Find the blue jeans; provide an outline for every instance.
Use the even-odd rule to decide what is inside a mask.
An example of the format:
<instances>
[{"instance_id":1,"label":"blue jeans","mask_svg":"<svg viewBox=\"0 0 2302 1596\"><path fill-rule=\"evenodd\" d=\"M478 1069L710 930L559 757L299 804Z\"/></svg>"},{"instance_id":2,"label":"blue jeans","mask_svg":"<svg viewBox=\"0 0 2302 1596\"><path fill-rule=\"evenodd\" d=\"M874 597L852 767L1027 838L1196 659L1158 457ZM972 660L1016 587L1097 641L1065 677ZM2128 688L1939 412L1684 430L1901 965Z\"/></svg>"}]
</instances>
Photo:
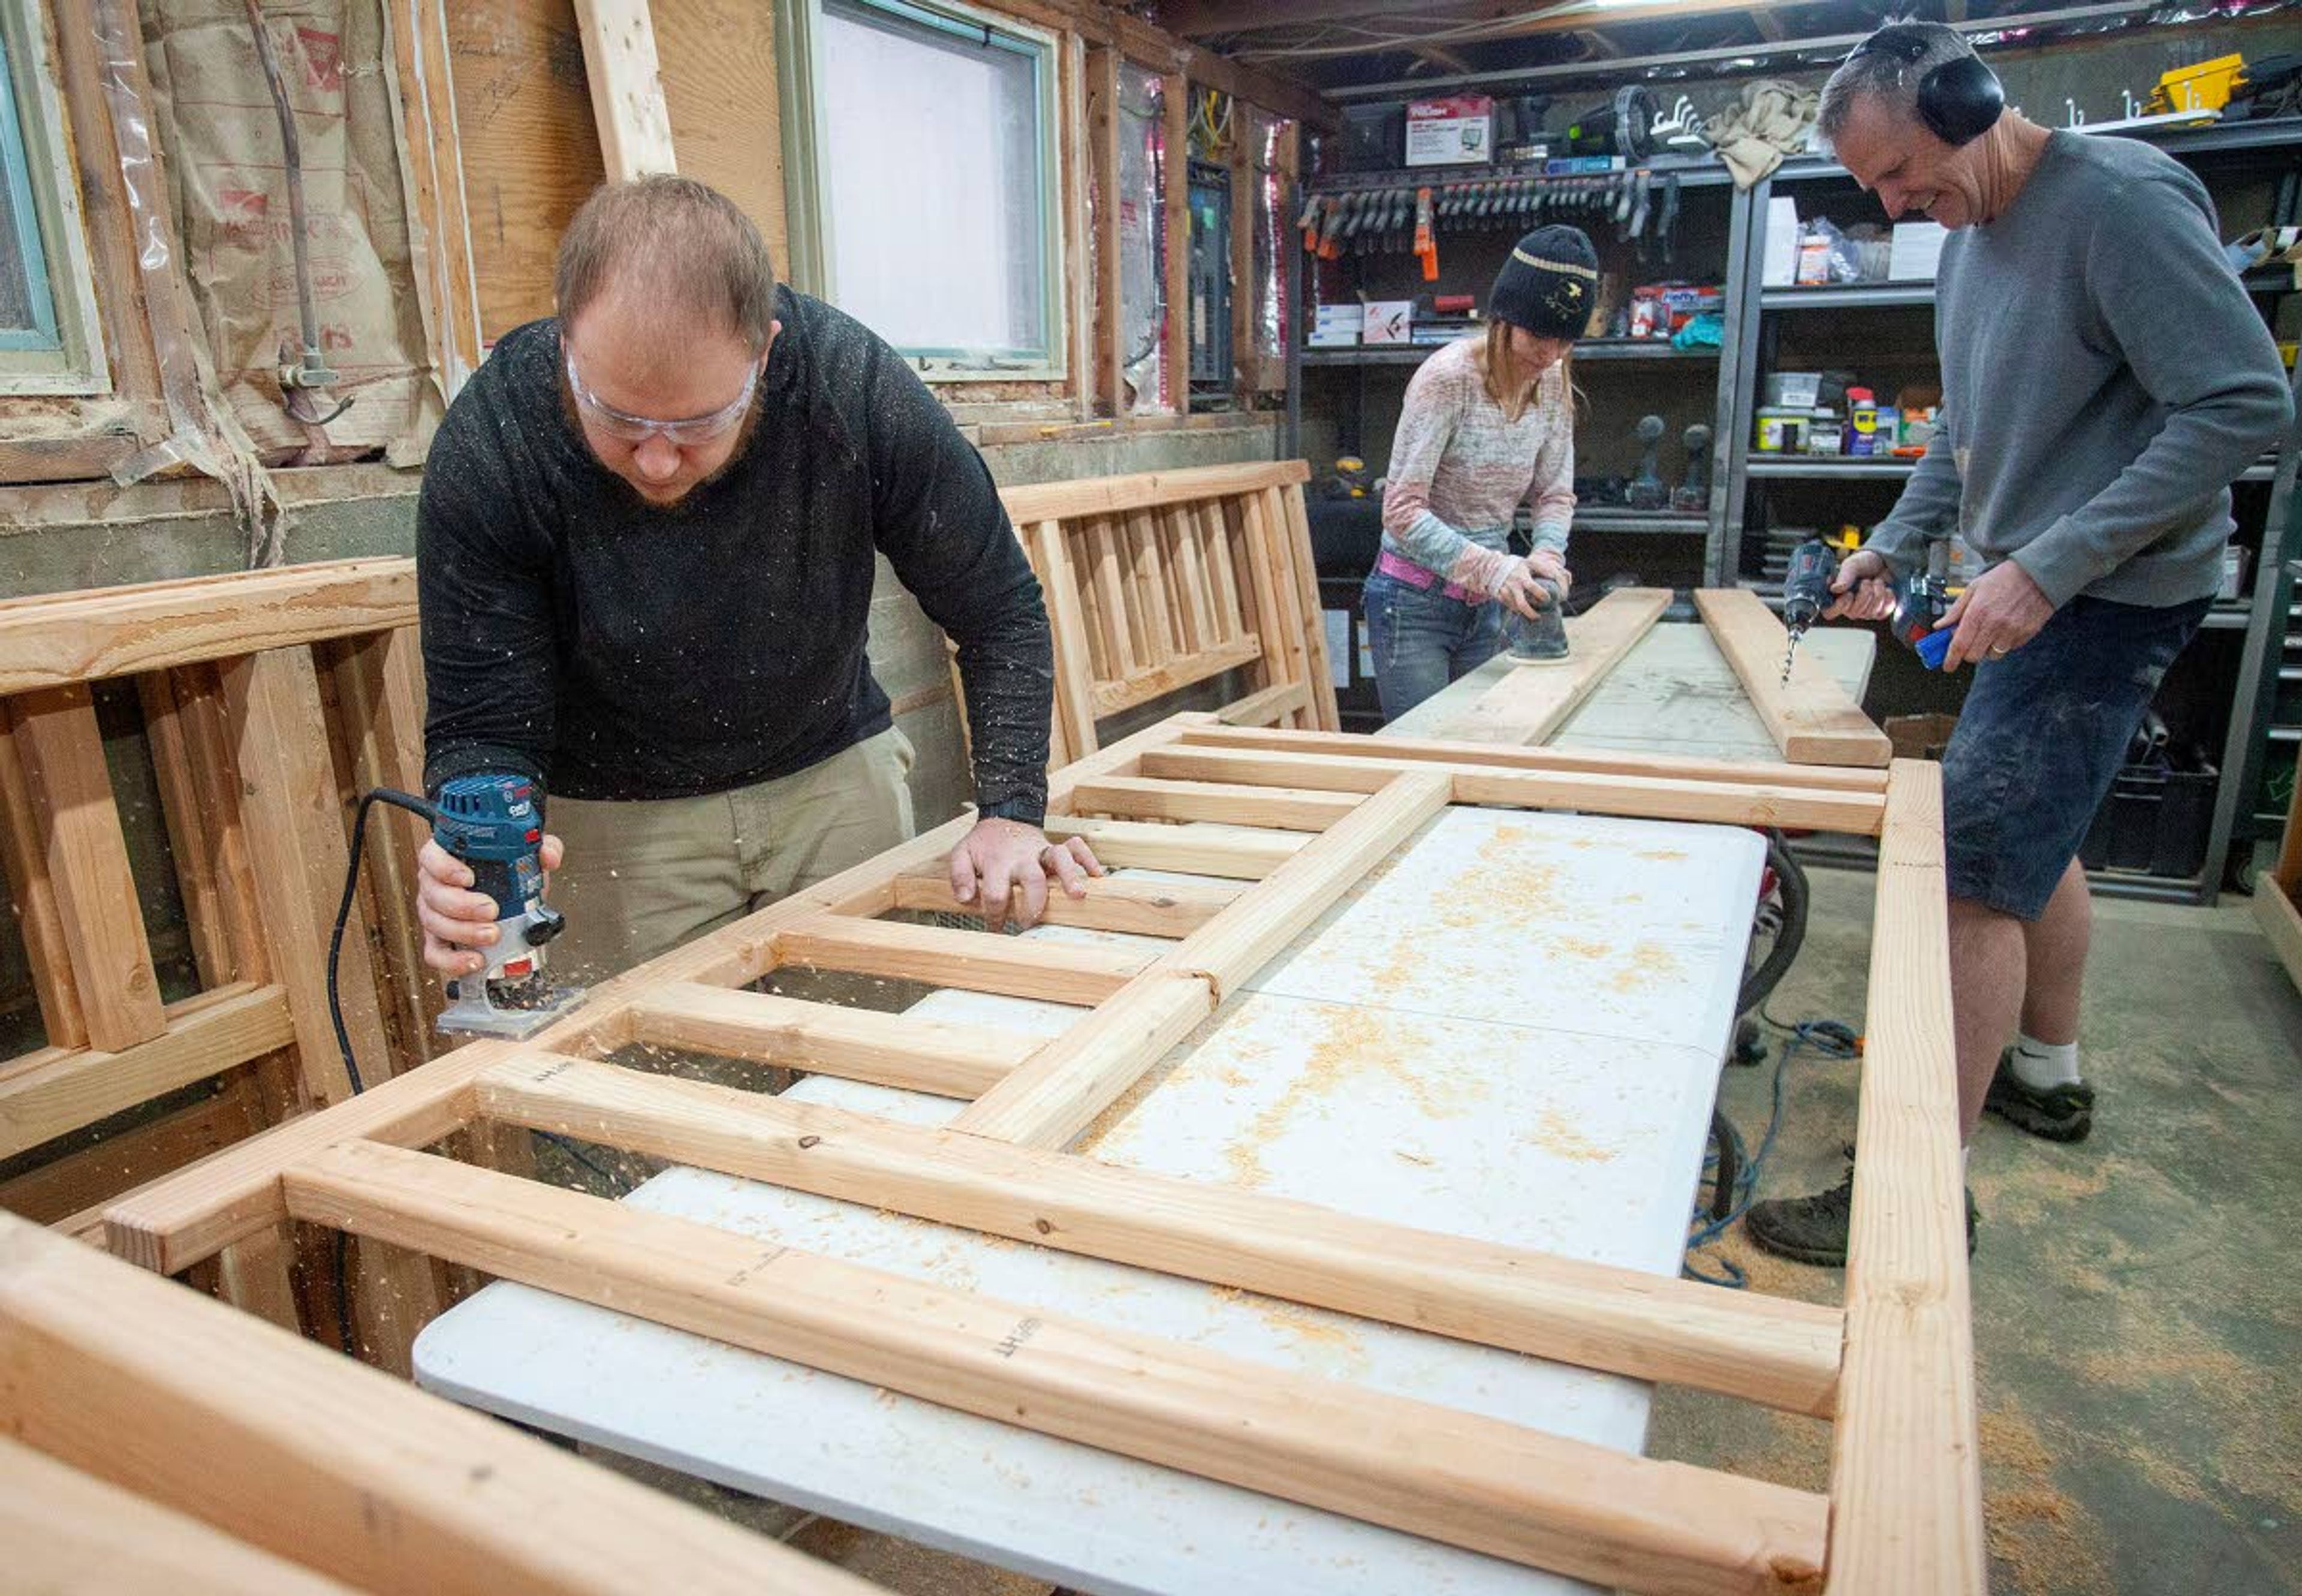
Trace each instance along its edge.
<instances>
[{"instance_id":1,"label":"blue jeans","mask_svg":"<svg viewBox=\"0 0 2302 1596\"><path fill-rule=\"evenodd\" d=\"M1495 602L1474 605L1446 597L1439 586L1421 590L1377 570L1365 581L1363 601L1380 702L1385 719L1393 721L1493 656L1501 648L1501 610Z\"/></svg>"},{"instance_id":2,"label":"blue jeans","mask_svg":"<svg viewBox=\"0 0 2302 1596\"><path fill-rule=\"evenodd\" d=\"M2157 609L2079 596L2058 610L2030 643L1979 666L1943 760L1948 893L2027 921L2037 920L2107 795L2138 725L2166 671L2204 618L2208 600Z\"/></svg>"}]
</instances>

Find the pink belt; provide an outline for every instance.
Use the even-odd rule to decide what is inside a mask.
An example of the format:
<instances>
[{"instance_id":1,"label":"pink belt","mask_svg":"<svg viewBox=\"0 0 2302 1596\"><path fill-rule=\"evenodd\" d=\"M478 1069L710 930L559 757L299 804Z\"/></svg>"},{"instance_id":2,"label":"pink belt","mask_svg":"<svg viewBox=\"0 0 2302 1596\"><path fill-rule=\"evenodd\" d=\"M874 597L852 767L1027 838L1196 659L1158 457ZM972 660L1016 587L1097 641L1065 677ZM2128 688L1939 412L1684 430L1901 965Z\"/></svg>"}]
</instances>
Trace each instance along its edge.
<instances>
[{"instance_id":1,"label":"pink belt","mask_svg":"<svg viewBox=\"0 0 2302 1596\"><path fill-rule=\"evenodd\" d=\"M1441 578L1434 573L1385 549L1380 551L1375 565L1376 570L1420 590L1427 591L1440 584ZM1441 589L1442 597L1474 606L1487 601L1484 596L1449 581Z\"/></svg>"}]
</instances>

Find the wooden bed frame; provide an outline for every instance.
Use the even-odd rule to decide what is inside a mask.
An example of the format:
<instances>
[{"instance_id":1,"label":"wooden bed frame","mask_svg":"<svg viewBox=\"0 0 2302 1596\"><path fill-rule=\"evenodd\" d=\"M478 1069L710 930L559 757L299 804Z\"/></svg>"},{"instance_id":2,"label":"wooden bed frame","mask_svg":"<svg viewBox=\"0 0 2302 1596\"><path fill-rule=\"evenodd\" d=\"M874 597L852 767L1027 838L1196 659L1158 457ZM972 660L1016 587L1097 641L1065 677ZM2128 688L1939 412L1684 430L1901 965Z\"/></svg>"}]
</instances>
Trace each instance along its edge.
<instances>
[{"instance_id":1,"label":"wooden bed frame","mask_svg":"<svg viewBox=\"0 0 2302 1596\"><path fill-rule=\"evenodd\" d=\"M292 1222L345 1231L1015 1424L1501 1557L1640 1592L1937 1596L1986 1589L1948 964L1938 769L1906 761L1884 770L1760 766L1237 727L1186 714L1075 761L1053 780L1050 833L1088 835L1107 863L1182 869L1231 884L1189 887L1117 878L1050 905L1053 920L1169 938L1164 953L1046 943L878 918L895 911L955 911L939 864L968 816L596 988L584 1006L527 1044L474 1043L112 1205L104 1220L114 1252L166 1273L207 1265ZM1869 833L1881 841L1846 1302L1843 1312L1414 1231L1278 1197L1115 1169L1060 1150L1355 883L1451 803ZM1295 1375L643 1213L422 1149L502 1144L498 1127L538 1129L992 1233L1647 1380L1678 1382L1834 1422L1828 1497L1589 1446L1335 1382ZM972 1099L950 1127L936 1130L647 1073L608 1061L632 1043L697 1049ZM1052 1040L742 991L773 970L795 965L1064 1001L1086 1012Z\"/></svg>"}]
</instances>

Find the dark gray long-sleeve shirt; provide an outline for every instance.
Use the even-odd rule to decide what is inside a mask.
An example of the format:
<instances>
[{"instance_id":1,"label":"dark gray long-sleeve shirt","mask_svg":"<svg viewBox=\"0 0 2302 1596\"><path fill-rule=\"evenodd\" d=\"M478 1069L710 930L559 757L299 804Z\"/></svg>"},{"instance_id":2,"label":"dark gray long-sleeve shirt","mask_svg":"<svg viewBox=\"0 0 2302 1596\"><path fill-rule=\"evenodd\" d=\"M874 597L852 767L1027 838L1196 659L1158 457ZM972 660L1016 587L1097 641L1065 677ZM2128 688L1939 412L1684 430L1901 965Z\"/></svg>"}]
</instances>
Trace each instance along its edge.
<instances>
[{"instance_id":1,"label":"dark gray long-sleeve shirt","mask_svg":"<svg viewBox=\"0 0 2302 1596\"><path fill-rule=\"evenodd\" d=\"M2132 139L2056 131L2014 201L1992 223L1953 232L1943 248L1936 293L1936 334L1945 394L1937 435L1891 514L1866 543L1905 573L1921 562L1923 541L1956 531L1988 565L2013 559L2058 609L2079 594L2162 608L2207 597L2220 584L2222 548L2232 531L2229 484L2292 423L2291 400L2274 342L2222 252L2212 203L2199 181L2172 157Z\"/></svg>"},{"instance_id":2,"label":"dark gray long-sleeve shirt","mask_svg":"<svg viewBox=\"0 0 2302 1596\"><path fill-rule=\"evenodd\" d=\"M507 333L452 406L429 452L419 510L418 574L424 654L429 678L426 782L490 769L542 777L547 794L587 799L653 799L705 794L789 774L836 754L890 725L890 702L871 675L865 649L878 550L932 619L955 640L970 713L975 785L984 812L1038 823L1044 816L1052 676L1050 634L1040 593L984 464L914 373L879 338L829 306L784 289L777 310L783 327L765 370L751 434L726 469L667 510L652 508L591 456L564 395L557 323L537 321Z\"/></svg>"}]
</instances>

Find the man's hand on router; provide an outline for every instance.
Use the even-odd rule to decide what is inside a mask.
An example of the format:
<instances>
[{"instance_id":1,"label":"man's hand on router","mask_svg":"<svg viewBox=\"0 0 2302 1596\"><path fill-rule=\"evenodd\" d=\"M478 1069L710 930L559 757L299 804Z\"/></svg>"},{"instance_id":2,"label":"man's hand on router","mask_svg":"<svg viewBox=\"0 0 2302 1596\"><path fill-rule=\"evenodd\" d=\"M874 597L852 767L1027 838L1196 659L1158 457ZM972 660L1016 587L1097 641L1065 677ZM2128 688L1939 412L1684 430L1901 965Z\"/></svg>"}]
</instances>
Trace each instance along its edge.
<instances>
[{"instance_id":1,"label":"man's hand on router","mask_svg":"<svg viewBox=\"0 0 2302 1596\"><path fill-rule=\"evenodd\" d=\"M491 945L498 939L499 907L484 895L470 890L475 879L472 869L428 837L418 853L417 914L424 937L424 959L430 967L450 978L469 975L485 967L486 958L471 949ZM546 833L540 847L541 862L547 874L559 866L564 852L559 837Z\"/></svg>"},{"instance_id":2,"label":"man's hand on router","mask_svg":"<svg viewBox=\"0 0 2302 1596\"><path fill-rule=\"evenodd\" d=\"M993 818L980 820L952 852L948 866L950 887L958 903L975 906L989 929L999 930L1010 919L1025 929L1039 922L1045 910L1051 876L1071 899L1085 897L1087 878L1107 873L1082 837L1052 844L1039 828L1019 821Z\"/></svg>"}]
</instances>

